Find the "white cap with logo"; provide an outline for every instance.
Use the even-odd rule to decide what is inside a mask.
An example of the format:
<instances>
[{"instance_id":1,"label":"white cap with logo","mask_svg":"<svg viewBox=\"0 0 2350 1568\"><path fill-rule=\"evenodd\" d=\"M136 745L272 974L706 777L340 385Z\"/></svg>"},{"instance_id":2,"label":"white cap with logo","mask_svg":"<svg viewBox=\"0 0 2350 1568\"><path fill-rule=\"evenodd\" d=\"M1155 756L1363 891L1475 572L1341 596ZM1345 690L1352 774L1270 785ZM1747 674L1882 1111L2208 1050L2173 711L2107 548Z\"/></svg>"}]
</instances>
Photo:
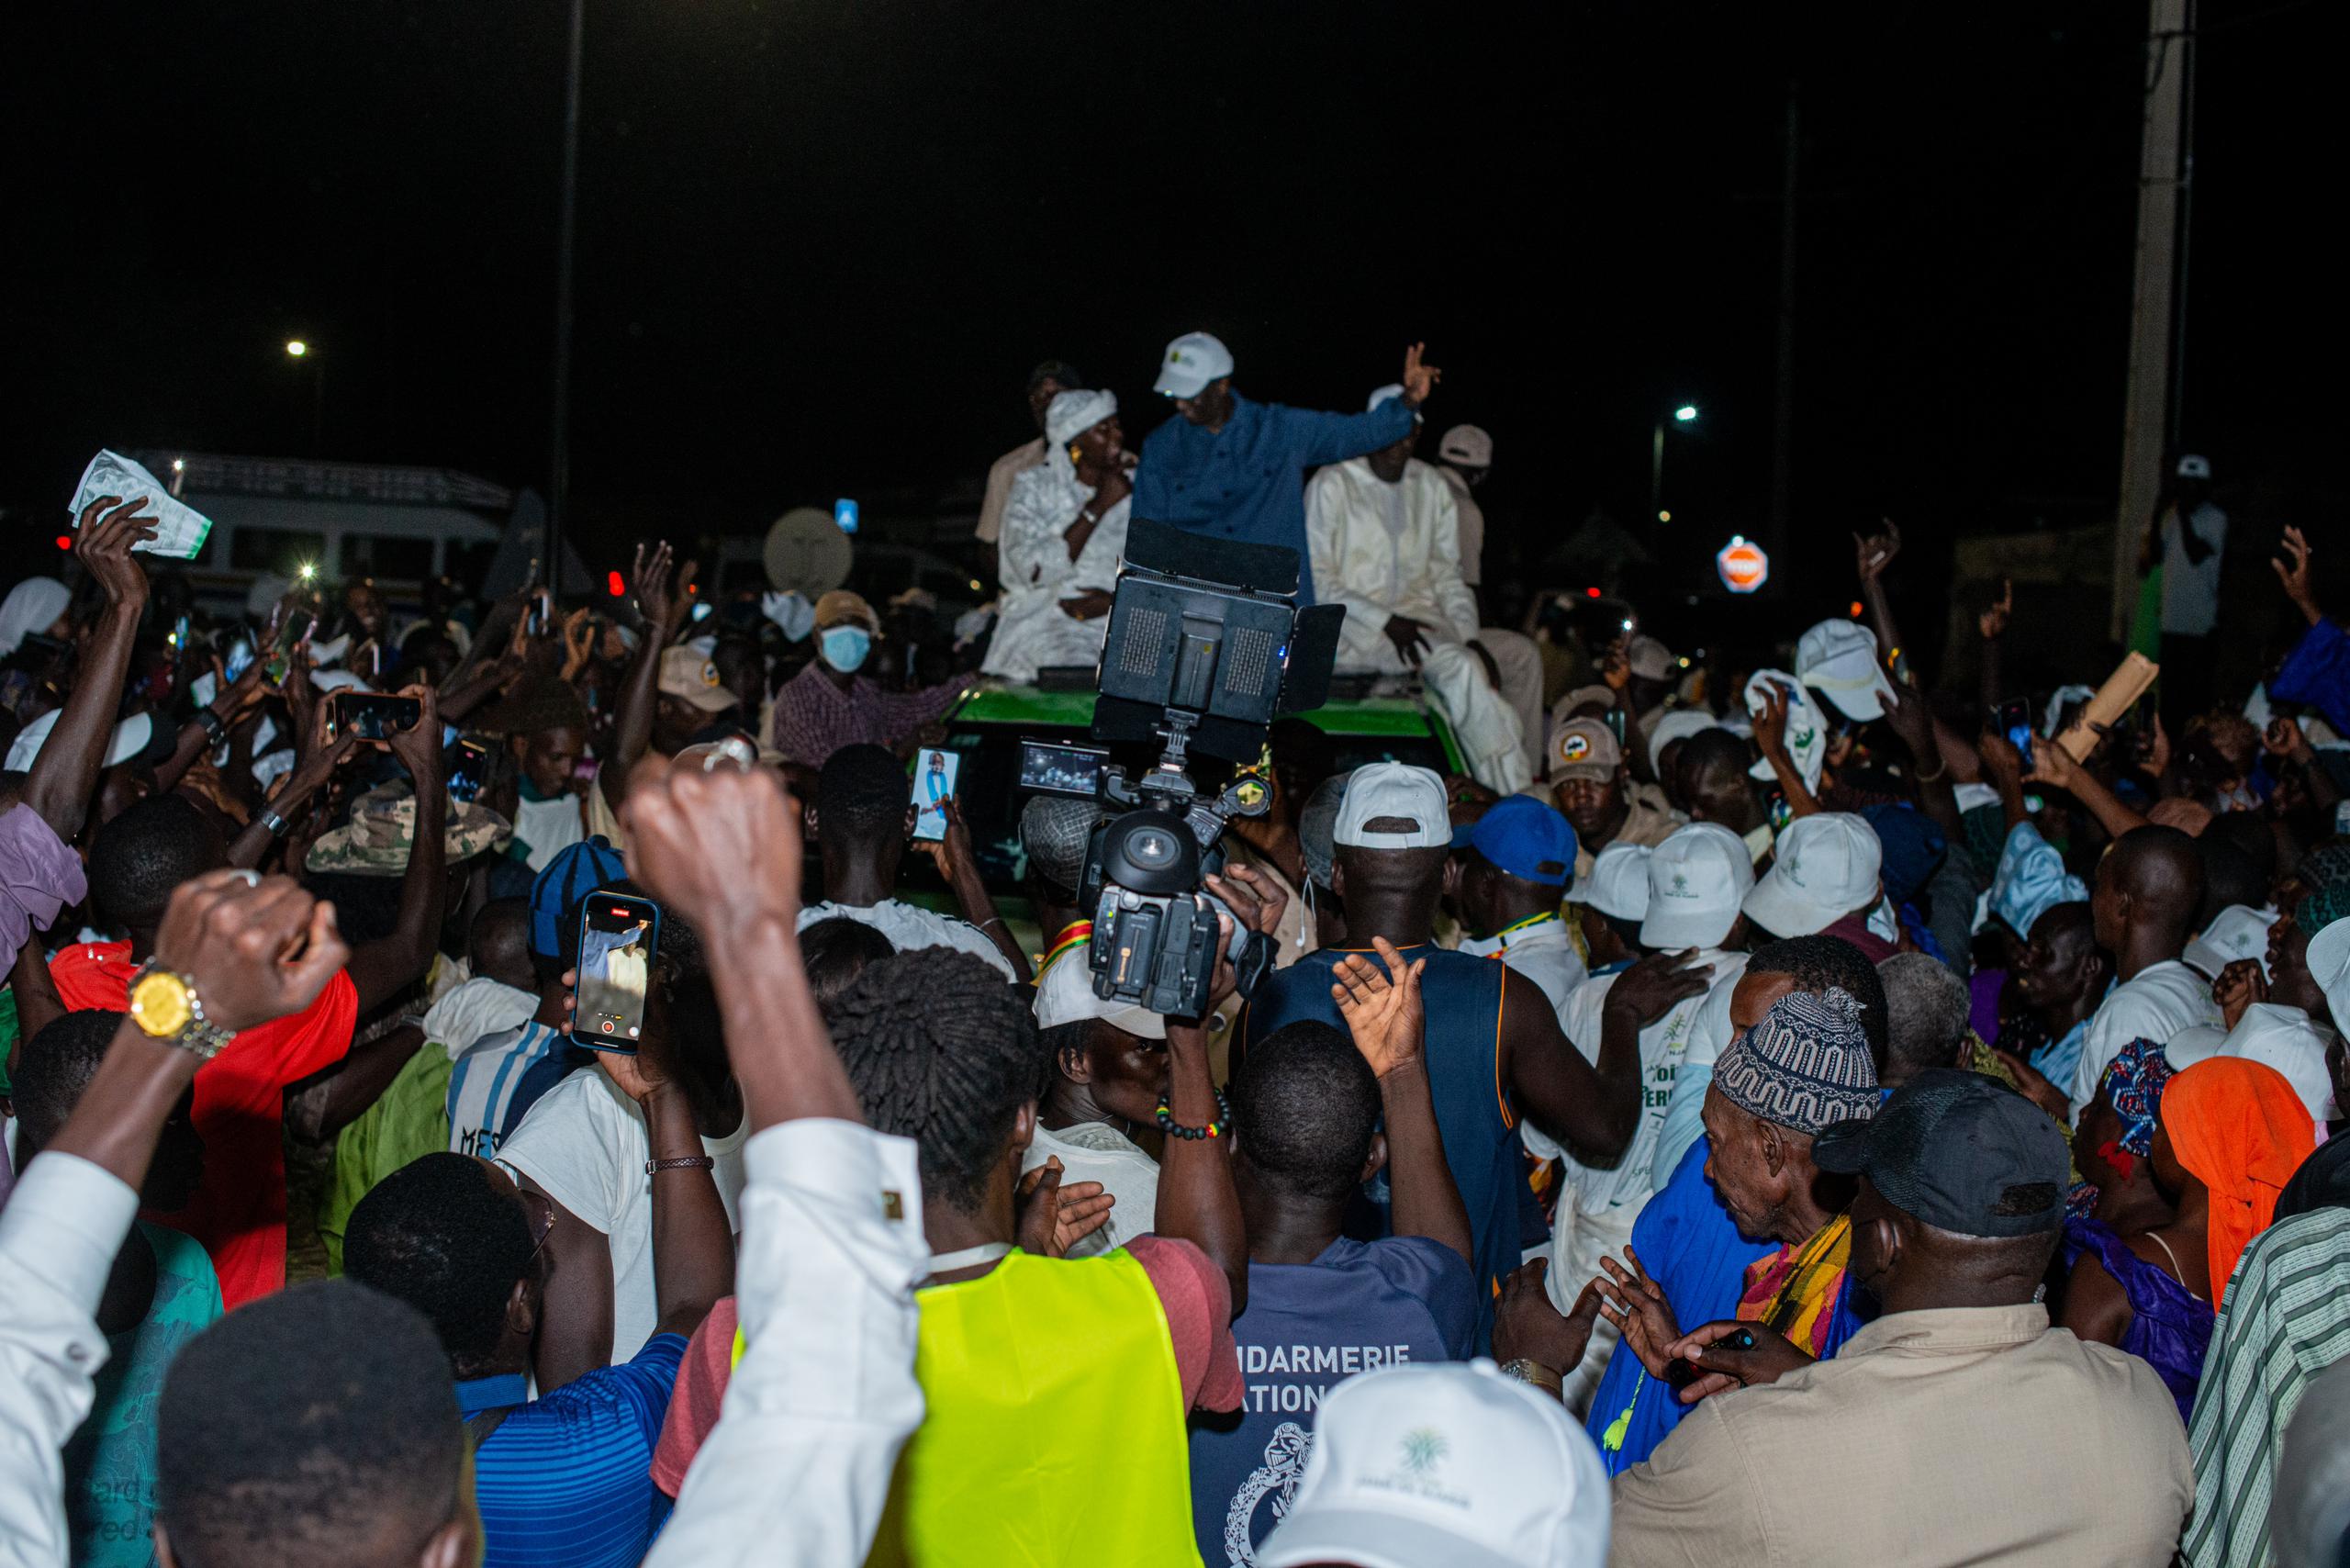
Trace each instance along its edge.
<instances>
[{"instance_id":1,"label":"white cap with logo","mask_svg":"<svg viewBox=\"0 0 2350 1568\"><path fill-rule=\"evenodd\" d=\"M1480 427L1463 424L1451 427L1443 434L1438 446L1438 458L1462 466L1481 468L1490 467L1492 462L1493 443L1491 436Z\"/></svg>"},{"instance_id":2,"label":"white cap with logo","mask_svg":"<svg viewBox=\"0 0 2350 1568\"><path fill-rule=\"evenodd\" d=\"M1451 846L1452 837L1447 797L1442 780L1429 769L1393 761L1383 761L1360 767L1349 776L1335 825L1334 844L1380 849ZM1410 830L1370 830L1364 824L1389 817L1412 823Z\"/></svg>"},{"instance_id":3,"label":"white cap with logo","mask_svg":"<svg viewBox=\"0 0 2350 1568\"><path fill-rule=\"evenodd\" d=\"M2181 960L2209 980L2214 980L2229 962L2248 958L2259 961L2264 978L2268 978L2266 956L2269 931L2278 916L2275 909L2255 910L2240 903L2223 907L2202 931L2189 940L2181 954Z\"/></svg>"},{"instance_id":4,"label":"white cap with logo","mask_svg":"<svg viewBox=\"0 0 2350 1568\"><path fill-rule=\"evenodd\" d=\"M1566 902L1588 904L1607 915L1621 920L1642 921L1649 906L1649 865L1653 853L1651 846L1619 844L1607 845L1595 858L1592 874L1576 880Z\"/></svg>"},{"instance_id":5,"label":"white cap with logo","mask_svg":"<svg viewBox=\"0 0 2350 1568\"><path fill-rule=\"evenodd\" d=\"M1852 620L1832 619L1818 623L1804 633L1798 644L1795 673L1800 682L1823 693L1846 717L1864 722L1881 718L1893 696L1891 685L1878 661L1875 639L1868 628Z\"/></svg>"},{"instance_id":6,"label":"white cap with logo","mask_svg":"<svg viewBox=\"0 0 2350 1568\"><path fill-rule=\"evenodd\" d=\"M1037 979L1035 1009L1036 1025L1040 1030L1089 1019L1101 1019L1125 1032L1146 1039L1166 1038L1165 1017L1137 1005L1105 1001L1094 993L1087 947L1071 947L1050 964Z\"/></svg>"},{"instance_id":7,"label":"white cap with logo","mask_svg":"<svg viewBox=\"0 0 2350 1568\"><path fill-rule=\"evenodd\" d=\"M1304 1471L1287 1517L1256 1551L1259 1568L1296 1568L1334 1563L1382 1568L1602 1568L1609 1541L1610 1492L1595 1445L1557 1400L1503 1375L1483 1358L1467 1363L1405 1365L1359 1374L1337 1384L1323 1400Z\"/></svg>"},{"instance_id":8,"label":"white cap with logo","mask_svg":"<svg viewBox=\"0 0 2350 1568\"><path fill-rule=\"evenodd\" d=\"M1678 828L1655 848L1649 863L1649 898L1639 935L1641 946L1662 950L1717 946L1727 937L1739 917L1744 898L1754 885L1752 861L1740 836L1717 823L1694 823Z\"/></svg>"},{"instance_id":9,"label":"white cap with logo","mask_svg":"<svg viewBox=\"0 0 2350 1568\"><path fill-rule=\"evenodd\" d=\"M1184 334L1169 344L1153 390L1169 398L1188 398L1196 397L1212 383L1233 373L1235 362L1229 351L1217 338L1203 331Z\"/></svg>"},{"instance_id":10,"label":"white cap with logo","mask_svg":"<svg viewBox=\"0 0 2350 1568\"><path fill-rule=\"evenodd\" d=\"M1848 913L1874 903L1879 893L1883 846L1866 819L1852 813L1819 812L1794 819L1778 835L1773 867L1743 899L1744 913L1778 938L1816 935Z\"/></svg>"}]
</instances>

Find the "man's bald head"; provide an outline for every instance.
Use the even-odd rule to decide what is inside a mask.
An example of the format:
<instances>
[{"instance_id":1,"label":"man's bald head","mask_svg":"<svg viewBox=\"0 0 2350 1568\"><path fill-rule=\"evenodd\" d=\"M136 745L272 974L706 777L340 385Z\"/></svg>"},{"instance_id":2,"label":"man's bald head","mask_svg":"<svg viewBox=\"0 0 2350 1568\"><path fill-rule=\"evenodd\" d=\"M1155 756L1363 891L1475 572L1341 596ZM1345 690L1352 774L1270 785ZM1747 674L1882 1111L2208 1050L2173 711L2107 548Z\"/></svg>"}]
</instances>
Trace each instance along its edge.
<instances>
[{"instance_id":1,"label":"man's bald head","mask_svg":"<svg viewBox=\"0 0 2350 1568\"><path fill-rule=\"evenodd\" d=\"M2152 825L2137 828L2117 839L2098 868L2092 908L2098 944L2120 955L2136 932L2168 957L2176 957L2193 924L2204 894L2204 867L2194 839L2178 829Z\"/></svg>"}]
</instances>

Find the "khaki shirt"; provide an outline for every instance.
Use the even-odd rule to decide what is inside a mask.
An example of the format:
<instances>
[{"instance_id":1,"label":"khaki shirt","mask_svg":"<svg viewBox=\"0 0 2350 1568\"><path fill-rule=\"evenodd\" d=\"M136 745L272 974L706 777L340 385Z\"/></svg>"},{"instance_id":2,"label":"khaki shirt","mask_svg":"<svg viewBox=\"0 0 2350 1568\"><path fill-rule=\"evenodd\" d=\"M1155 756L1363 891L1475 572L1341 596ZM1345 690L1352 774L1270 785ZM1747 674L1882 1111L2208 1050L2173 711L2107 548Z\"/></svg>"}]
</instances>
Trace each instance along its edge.
<instances>
[{"instance_id":1,"label":"khaki shirt","mask_svg":"<svg viewBox=\"0 0 2350 1568\"><path fill-rule=\"evenodd\" d=\"M2153 1368L2140 1359L2052 1327L2042 1305L1893 1313L1863 1328L1833 1357L1768 1384L1705 1398L1648 1462L1616 1478L1610 1568L1738 1564L1738 1568L1914 1568L1997 1562L2007 1568L2165 1568L2195 1488L2177 1407Z\"/></svg>"}]
</instances>

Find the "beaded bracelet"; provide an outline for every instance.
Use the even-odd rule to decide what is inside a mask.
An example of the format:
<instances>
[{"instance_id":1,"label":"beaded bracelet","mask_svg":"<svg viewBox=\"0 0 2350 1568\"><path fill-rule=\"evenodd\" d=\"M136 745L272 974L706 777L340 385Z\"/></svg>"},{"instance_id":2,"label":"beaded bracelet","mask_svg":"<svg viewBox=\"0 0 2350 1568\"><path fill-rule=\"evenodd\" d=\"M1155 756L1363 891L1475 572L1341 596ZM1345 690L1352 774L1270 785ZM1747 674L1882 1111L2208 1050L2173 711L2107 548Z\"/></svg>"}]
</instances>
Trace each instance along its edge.
<instances>
[{"instance_id":1,"label":"beaded bracelet","mask_svg":"<svg viewBox=\"0 0 2350 1568\"><path fill-rule=\"evenodd\" d=\"M1228 1103L1223 1090L1214 1090L1217 1109L1216 1118L1204 1126L1195 1127L1183 1126L1175 1122L1168 1098L1162 1097L1157 1105L1156 1119L1162 1131L1181 1138L1192 1140L1221 1137L1228 1131L1231 1116Z\"/></svg>"}]
</instances>

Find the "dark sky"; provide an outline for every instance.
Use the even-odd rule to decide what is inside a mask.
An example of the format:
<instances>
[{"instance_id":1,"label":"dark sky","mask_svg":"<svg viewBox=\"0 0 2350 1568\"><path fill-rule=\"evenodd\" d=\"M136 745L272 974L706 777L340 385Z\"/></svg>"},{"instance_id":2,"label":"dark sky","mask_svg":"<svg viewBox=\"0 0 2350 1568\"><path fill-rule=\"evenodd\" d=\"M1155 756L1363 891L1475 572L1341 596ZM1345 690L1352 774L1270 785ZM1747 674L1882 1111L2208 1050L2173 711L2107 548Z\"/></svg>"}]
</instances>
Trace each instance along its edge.
<instances>
[{"instance_id":1,"label":"dark sky","mask_svg":"<svg viewBox=\"0 0 2350 1568\"><path fill-rule=\"evenodd\" d=\"M1158 345L1195 325L1225 336L1255 396L1352 409L1418 337L1448 374L1432 420L1477 420L1497 436L1496 508L1541 538L1603 503L1641 509L1654 412L1686 398L1707 413L1669 460L1668 499L1698 543L1760 522L1768 488L1782 124L1791 78L1803 103L1795 481L1799 532L1823 552L1855 522L1891 511L1919 533L2095 517L2114 488L2130 302L2143 7L2109 0L1951 6L1078 5L883 0L589 0L580 211L575 498L594 551L640 529L753 528L798 502L952 484L1026 433L1016 393L1032 361L1063 355L1122 394L1138 439ZM12 6L0 62L9 224L0 344L19 395L0 431L0 502L56 504L100 443L302 454L310 445L309 386L280 346L292 334L319 344L327 456L452 465L519 487L543 477L565 16L560 0L253 0L220 5ZM2307 518L2341 419L2338 259L2316 236L2335 203L2342 6L2204 0L2186 435L2273 510Z\"/></svg>"}]
</instances>

